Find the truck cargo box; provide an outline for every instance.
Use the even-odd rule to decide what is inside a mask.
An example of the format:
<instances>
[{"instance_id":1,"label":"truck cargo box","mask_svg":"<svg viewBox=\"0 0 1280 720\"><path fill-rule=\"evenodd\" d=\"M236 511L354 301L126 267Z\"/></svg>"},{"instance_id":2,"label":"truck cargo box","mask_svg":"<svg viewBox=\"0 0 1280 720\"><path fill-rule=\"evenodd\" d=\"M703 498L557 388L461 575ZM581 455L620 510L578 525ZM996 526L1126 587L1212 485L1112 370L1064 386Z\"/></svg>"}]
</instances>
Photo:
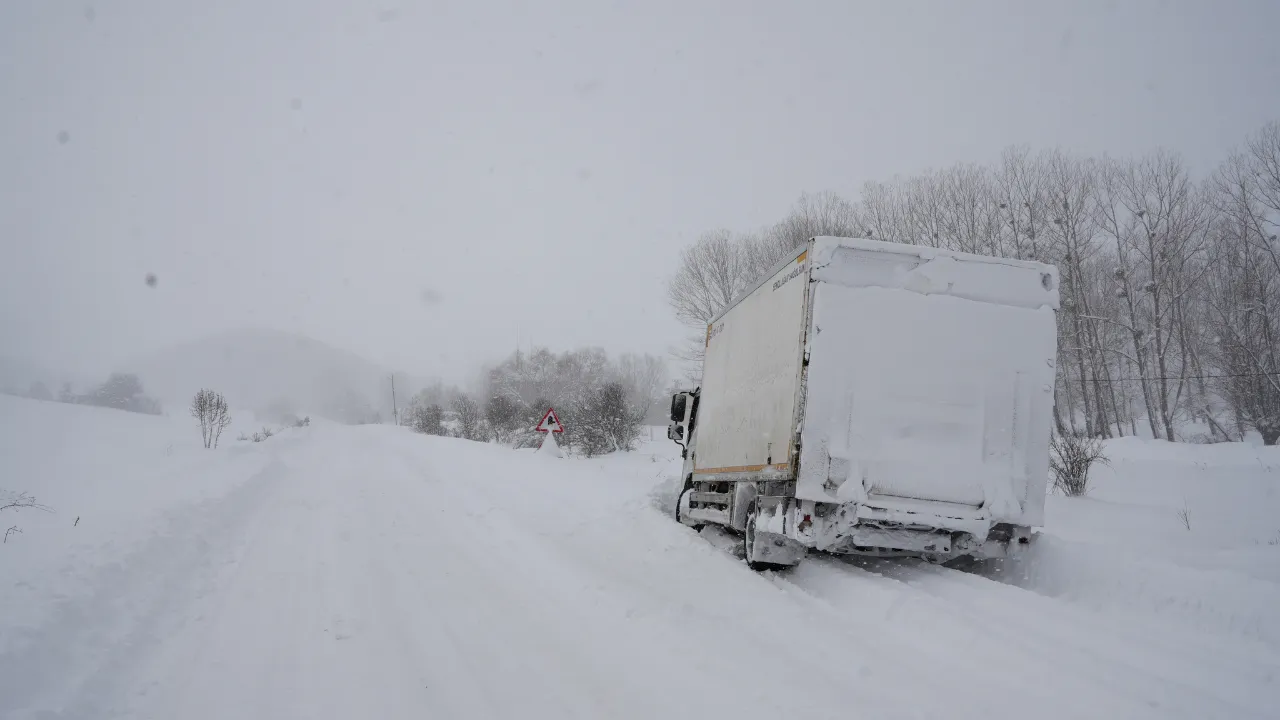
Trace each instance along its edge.
<instances>
[{"instance_id":1,"label":"truck cargo box","mask_svg":"<svg viewBox=\"0 0 1280 720\"><path fill-rule=\"evenodd\" d=\"M806 507L842 507L843 531L814 541L814 547L846 540L852 525L966 532L983 539L995 524L1042 525L1055 372L1058 275L1053 266L864 239L814 238L779 263L761 282L708 324L695 439L686 467L692 480L728 498L730 485L807 501Z\"/></svg>"}]
</instances>

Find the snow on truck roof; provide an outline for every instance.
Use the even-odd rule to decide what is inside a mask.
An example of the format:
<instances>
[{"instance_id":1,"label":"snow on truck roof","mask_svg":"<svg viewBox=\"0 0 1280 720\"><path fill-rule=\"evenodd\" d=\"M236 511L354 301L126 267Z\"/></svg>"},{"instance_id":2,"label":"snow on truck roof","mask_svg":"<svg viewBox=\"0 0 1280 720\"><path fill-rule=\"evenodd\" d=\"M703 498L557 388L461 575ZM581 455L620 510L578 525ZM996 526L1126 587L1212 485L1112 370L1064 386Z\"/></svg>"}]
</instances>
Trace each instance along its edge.
<instances>
[{"instance_id":1,"label":"snow on truck roof","mask_svg":"<svg viewBox=\"0 0 1280 720\"><path fill-rule=\"evenodd\" d=\"M899 289L928 295L936 294L1030 309L1059 309L1059 281L1057 268L1051 264L953 251L929 247L857 238L813 237L814 251L811 274L816 280L857 287L875 287ZM871 270L859 267L857 262L841 262L841 253L853 257L877 254L882 258L889 253L913 260L909 265Z\"/></svg>"},{"instance_id":2,"label":"snow on truck roof","mask_svg":"<svg viewBox=\"0 0 1280 720\"><path fill-rule=\"evenodd\" d=\"M1032 308L1046 307L1055 310L1059 309L1058 270L1054 265L1039 262L975 254L917 245L889 242L867 238L819 236L810 238L814 255L812 265L815 273L828 265L840 249L868 253L891 254L918 258L920 262L908 273L889 286L925 294L948 294L964 298ZM810 250L808 242L784 257L708 322L709 326L715 324L780 271ZM818 273L817 279L840 283L840 279L832 273ZM1025 279L1030 271L1040 277L1035 285L1026 285ZM919 272L924 266L928 266L928 272Z\"/></svg>"},{"instance_id":3,"label":"snow on truck roof","mask_svg":"<svg viewBox=\"0 0 1280 720\"><path fill-rule=\"evenodd\" d=\"M1022 268L1044 272L1052 271L1056 274L1056 266L1036 261L1022 260L955 251L921 245L889 242L870 238L861 238L826 236L818 236L810 239L815 243L819 255L823 249L846 248L882 252L887 252L917 256L924 260L946 257L967 262L976 262Z\"/></svg>"}]
</instances>

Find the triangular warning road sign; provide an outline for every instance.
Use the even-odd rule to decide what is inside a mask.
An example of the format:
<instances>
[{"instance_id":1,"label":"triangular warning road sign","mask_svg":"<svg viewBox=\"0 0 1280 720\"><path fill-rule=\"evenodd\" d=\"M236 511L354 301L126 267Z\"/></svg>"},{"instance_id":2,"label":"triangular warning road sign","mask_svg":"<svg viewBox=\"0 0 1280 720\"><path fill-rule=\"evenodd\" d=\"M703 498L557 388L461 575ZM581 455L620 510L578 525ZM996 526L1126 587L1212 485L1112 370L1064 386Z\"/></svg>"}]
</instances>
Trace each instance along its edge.
<instances>
[{"instance_id":1,"label":"triangular warning road sign","mask_svg":"<svg viewBox=\"0 0 1280 720\"><path fill-rule=\"evenodd\" d=\"M535 428L536 431L543 432L564 433L564 427L553 409L549 408L541 420Z\"/></svg>"}]
</instances>

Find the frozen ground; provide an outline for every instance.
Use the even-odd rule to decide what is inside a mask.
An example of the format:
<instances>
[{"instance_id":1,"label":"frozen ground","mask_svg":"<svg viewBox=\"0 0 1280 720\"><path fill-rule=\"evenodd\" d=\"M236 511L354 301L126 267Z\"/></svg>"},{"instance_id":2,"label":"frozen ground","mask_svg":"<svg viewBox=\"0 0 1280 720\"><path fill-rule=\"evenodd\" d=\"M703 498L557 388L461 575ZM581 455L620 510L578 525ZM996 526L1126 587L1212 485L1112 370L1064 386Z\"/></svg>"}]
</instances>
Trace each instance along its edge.
<instances>
[{"instance_id":1,"label":"frozen ground","mask_svg":"<svg viewBox=\"0 0 1280 720\"><path fill-rule=\"evenodd\" d=\"M662 437L635 453L594 460L561 460L463 441L417 436L396 427L313 425L257 444L230 442L216 452L203 451L191 422L0 397L0 488L30 491L57 513L4 514L25 530L0 547L0 718L843 718L1273 718L1280 703L1280 453L1250 446L1168 446L1138 440L1112 443L1113 468L1098 471L1096 492L1087 499L1050 498L1047 533L1028 562L956 570L905 562L847 562L816 556L787 574L752 574L732 553L732 538L707 532L702 537L668 519L675 449Z\"/></svg>"}]
</instances>

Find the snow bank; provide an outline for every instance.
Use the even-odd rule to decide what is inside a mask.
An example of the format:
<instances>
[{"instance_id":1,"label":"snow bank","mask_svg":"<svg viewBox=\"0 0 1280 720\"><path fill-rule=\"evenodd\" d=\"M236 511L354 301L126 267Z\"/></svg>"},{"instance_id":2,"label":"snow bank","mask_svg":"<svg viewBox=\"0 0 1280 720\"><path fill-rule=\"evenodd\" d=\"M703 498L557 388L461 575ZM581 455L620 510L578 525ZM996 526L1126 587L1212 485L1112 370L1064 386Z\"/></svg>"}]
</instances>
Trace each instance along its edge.
<instances>
[{"instance_id":1,"label":"snow bank","mask_svg":"<svg viewBox=\"0 0 1280 720\"><path fill-rule=\"evenodd\" d=\"M1127 438L1107 442L1110 466L1095 466L1088 495L1080 498L1049 496L1044 531L1032 553L1016 562L979 564L976 572L1099 612L1141 623L1161 622L1191 631L1233 637L1238 642L1280 648L1280 480L1280 448L1262 448L1243 443L1196 445Z\"/></svg>"},{"instance_id":2,"label":"snow bank","mask_svg":"<svg viewBox=\"0 0 1280 720\"><path fill-rule=\"evenodd\" d=\"M218 450L204 450L194 419L149 416L107 409L0 396L0 491L28 493L54 512L6 511L0 519L6 528L16 524L23 530L0 547L0 607L4 608L4 622L0 624L0 654L25 640L29 630L59 612L59 603L91 591L87 577L96 569L113 564L149 540L166 532L177 511L225 495L268 464L273 449L291 440L284 434L262 444L235 443L236 426L225 431Z\"/></svg>"},{"instance_id":3,"label":"snow bank","mask_svg":"<svg viewBox=\"0 0 1280 720\"><path fill-rule=\"evenodd\" d=\"M1085 498L1051 497L1045 526L1056 536L1077 542L1106 544L1191 565L1216 567L1223 563L1232 564L1231 557L1243 549L1280 545L1280 447L1259 447L1243 443L1203 445L1126 438L1109 441L1105 447L1111 465L1097 465L1090 474L1090 490ZM1280 582L1279 566L1254 568ZM1190 528L1179 517L1185 511Z\"/></svg>"}]
</instances>

